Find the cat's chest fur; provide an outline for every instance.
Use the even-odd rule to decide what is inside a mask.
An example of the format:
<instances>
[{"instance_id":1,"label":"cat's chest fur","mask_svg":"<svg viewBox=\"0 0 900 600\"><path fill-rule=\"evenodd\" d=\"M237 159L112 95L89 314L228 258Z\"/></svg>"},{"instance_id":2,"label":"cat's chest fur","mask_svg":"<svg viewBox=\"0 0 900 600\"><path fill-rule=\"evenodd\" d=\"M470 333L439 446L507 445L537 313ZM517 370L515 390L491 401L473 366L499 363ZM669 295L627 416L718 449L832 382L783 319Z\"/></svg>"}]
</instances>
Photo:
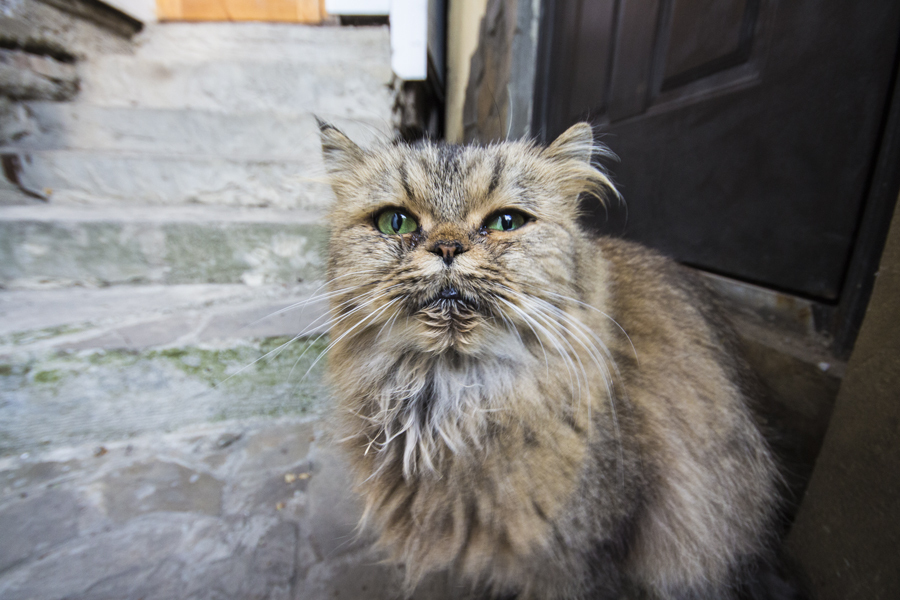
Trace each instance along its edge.
<instances>
[{"instance_id":1,"label":"cat's chest fur","mask_svg":"<svg viewBox=\"0 0 900 600\"><path fill-rule=\"evenodd\" d=\"M357 436L351 446L361 450L355 460L369 523L382 532L382 543L395 558L405 563L412 581L427 572L449 566L475 580L487 580L501 590L520 582L526 563L545 570L550 541L559 533L558 524L580 511L576 501L591 443L608 445L609 460L592 465L593 474L609 481L611 493L595 492L594 502L603 504L604 517L592 523L591 531L619 526L631 511L621 479L620 431L596 431L586 397L581 397L564 365L517 356L441 358L429 364L412 364L401 354L378 368L368 362L369 379L355 390L348 390L368 412L356 416L351 427ZM382 407L395 408L404 404L406 409L387 415ZM559 403L547 403L547 397L557 398Z\"/></svg>"}]
</instances>

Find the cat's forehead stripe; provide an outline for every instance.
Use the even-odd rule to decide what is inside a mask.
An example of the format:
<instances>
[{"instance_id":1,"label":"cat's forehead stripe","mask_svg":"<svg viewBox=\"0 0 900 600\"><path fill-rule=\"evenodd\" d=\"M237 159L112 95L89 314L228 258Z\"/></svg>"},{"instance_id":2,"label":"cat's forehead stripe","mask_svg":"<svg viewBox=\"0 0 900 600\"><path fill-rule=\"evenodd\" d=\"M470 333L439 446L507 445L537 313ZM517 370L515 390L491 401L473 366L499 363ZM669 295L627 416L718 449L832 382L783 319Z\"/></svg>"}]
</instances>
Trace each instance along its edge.
<instances>
[{"instance_id":1,"label":"cat's forehead stripe","mask_svg":"<svg viewBox=\"0 0 900 600\"><path fill-rule=\"evenodd\" d=\"M438 159L439 169L445 173L450 174L461 173L460 164L460 158L462 154L462 147L455 145L443 145L438 147Z\"/></svg>"},{"instance_id":2,"label":"cat's forehead stripe","mask_svg":"<svg viewBox=\"0 0 900 600\"><path fill-rule=\"evenodd\" d=\"M497 146L479 147L422 143L412 146L401 146L393 167L396 193L400 194L397 200L422 216L428 214L440 222L456 221L470 213L473 209L486 208L482 203L486 200L492 205L513 193L507 200L524 210L533 208L534 200L533 195L527 188L531 179L509 162L508 158ZM490 202L491 198L502 190L507 192ZM490 209L503 208L498 205Z\"/></svg>"},{"instance_id":3,"label":"cat's forehead stripe","mask_svg":"<svg viewBox=\"0 0 900 600\"><path fill-rule=\"evenodd\" d=\"M491 195L496 190L499 185L501 173L504 166L504 162L502 156L499 155L495 157L493 170L487 192L487 196Z\"/></svg>"},{"instance_id":4,"label":"cat's forehead stripe","mask_svg":"<svg viewBox=\"0 0 900 600\"><path fill-rule=\"evenodd\" d=\"M405 163L401 163L398 170L401 185L406 195L407 201L413 201L414 197L409 181L409 177Z\"/></svg>"},{"instance_id":5,"label":"cat's forehead stripe","mask_svg":"<svg viewBox=\"0 0 900 600\"><path fill-rule=\"evenodd\" d=\"M465 211L465 192L461 189L462 171L460 167L460 148L451 146L439 146L424 144L420 146L409 147L402 159L398 173L408 200L414 207L432 214L436 218L442 221L448 221Z\"/></svg>"}]
</instances>

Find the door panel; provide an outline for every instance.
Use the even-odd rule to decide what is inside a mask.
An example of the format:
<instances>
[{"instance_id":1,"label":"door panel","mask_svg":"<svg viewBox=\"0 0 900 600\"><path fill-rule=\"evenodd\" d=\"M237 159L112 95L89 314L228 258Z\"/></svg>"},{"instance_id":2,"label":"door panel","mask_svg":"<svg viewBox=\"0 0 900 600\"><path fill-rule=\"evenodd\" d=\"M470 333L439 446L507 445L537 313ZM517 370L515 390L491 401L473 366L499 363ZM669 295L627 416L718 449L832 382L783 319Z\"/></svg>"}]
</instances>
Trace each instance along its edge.
<instances>
[{"instance_id":1,"label":"door panel","mask_svg":"<svg viewBox=\"0 0 900 600\"><path fill-rule=\"evenodd\" d=\"M666 44L662 89L671 89L746 62L749 57L756 28L759 0L676 0L672 11Z\"/></svg>"},{"instance_id":2,"label":"door panel","mask_svg":"<svg viewBox=\"0 0 900 600\"><path fill-rule=\"evenodd\" d=\"M547 1L543 51L548 53L544 88L538 97L535 128L550 139L578 120L588 118L604 132L602 139L622 160L610 167L627 203L627 211L614 207L595 213L594 221L602 230L653 245L683 262L715 272L825 301L839 298L878 143L900 35L900 3L890 0L793 0L584 0L572 2ZM594 20L572 18L578 12L613 16Z\"/></svg>"},{"instance_id":3,"label":"door panel","mask_svg":"<svg viewBox=\"0 0 900 600\"><path fill-rule=\"evenodd\" d=\"M618 19L613 52L613 76L610 88L610 96L607 117L611 120L620 120L643 112L647 108L649 100L649 86L653 68L654 25L657 21L660 5L659 0L635 0L627 2L620 2L617 11Z\"/></svg>"}]
</instances>

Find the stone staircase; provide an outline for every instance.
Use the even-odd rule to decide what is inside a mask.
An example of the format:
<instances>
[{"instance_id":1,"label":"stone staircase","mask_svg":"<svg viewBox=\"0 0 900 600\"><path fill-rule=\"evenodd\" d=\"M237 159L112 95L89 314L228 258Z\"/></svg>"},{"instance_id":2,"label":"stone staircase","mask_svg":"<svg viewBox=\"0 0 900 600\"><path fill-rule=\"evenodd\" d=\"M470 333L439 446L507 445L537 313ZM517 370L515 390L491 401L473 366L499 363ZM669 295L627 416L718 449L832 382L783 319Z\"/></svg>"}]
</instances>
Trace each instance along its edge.
<instances>
[{"instance_id":1,"label":"stone staircase","mask_svg":"<svg viewBox=\"0 0 900 600\"><path fill-rule=\"evenodd\" d=\"M249 416L316 412L321 393L318 389L321 343L296 342L258 364L253 361L300 333L321 333L326 303L308 301L322 283L326 232L322 217L332 196L324 180L315 116L331 121L363 144L390 136L391 80L388 31L382 27L311 27L257 23L149 24L127 48L103 46L81 55L76 64L81 91L70 102L24 101L22 135L0 149L5 165L13 161L15 178L0 185L0 450L0 455L62 444L109 440L207 421Z\"/></svg>"},{"instance_id":2,"label":"stone staircase","mask_svg":"<svg viewBox=\"0 0 900 600\"><path fill-rule=\"evenodd\" d=\"M148 27L136 39L133 54L112 53L93 56L79 66L81 90L73 103L34 102L28 105L34 132L3 152L24 153L22 177L36 189L45 190L54 203L243 206L300 209L320 209L328 198L321 185L322 170L314 115L341 125L357 138L387 135L390 121L390 65L388 33L385 28L310 27L254 23L159 24Z\"/></svg>"}]
</instances>

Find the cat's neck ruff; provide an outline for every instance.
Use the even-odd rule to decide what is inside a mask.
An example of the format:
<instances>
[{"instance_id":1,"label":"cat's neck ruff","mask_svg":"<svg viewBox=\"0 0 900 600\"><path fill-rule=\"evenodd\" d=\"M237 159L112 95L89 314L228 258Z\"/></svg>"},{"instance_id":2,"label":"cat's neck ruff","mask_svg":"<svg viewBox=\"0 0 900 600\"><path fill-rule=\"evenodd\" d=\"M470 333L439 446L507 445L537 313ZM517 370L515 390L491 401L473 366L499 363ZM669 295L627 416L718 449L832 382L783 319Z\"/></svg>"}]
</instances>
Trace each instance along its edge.
<instances>
[{"instance_id":1,"label":"cat's neck ruff","mask_svg":"<svg viewBox=\"0 0 900 600\"><path fill-rule=\"evenodd\" d=\"M393 444L403 445L403 471L407 478L428 473L438 474L438 455L450 454L461 457L483 448L493 420L506 420L516 409L510 405L510 399L523 395L516 393L522 386L534 387L536 371L545 369L514 334L496 340L488 349L473 355L463 354L451 349L439 353L423 352L413 347L393 347L392 351L372 353L371 358L364 359L361 371L368 374L366 385L371 392L369 421L377 431L375 444L380 452L388 455L389 446Z\"/></svg>"}]
</instances>

